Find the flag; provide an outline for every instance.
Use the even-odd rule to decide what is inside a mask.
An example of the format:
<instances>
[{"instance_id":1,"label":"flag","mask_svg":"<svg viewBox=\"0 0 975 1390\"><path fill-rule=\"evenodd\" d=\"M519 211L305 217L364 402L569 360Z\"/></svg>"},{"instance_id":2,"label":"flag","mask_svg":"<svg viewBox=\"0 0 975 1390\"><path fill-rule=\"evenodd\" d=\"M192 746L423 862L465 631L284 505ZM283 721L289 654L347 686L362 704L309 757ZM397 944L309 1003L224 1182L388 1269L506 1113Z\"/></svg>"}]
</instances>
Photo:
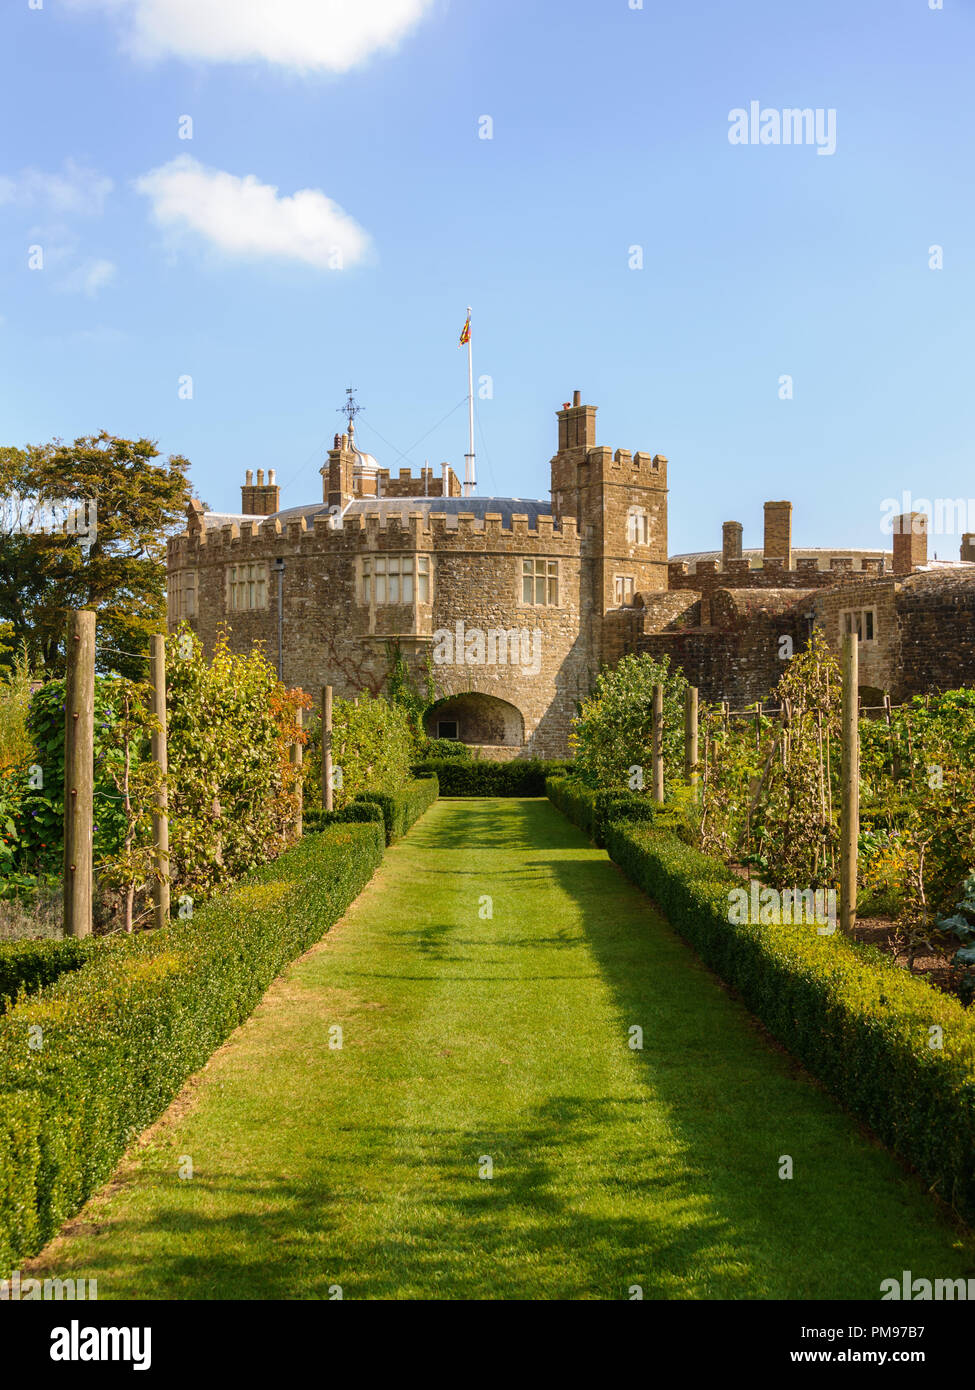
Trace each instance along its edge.
<instances>
[{"instance_id":1,"label":"flag","mask_svg":"<svg viewBox=\"0 0 975 1390\"><path fill-rule=\"evenodd\" d=\"M459 346L463 346L469 343L471 339L471 317L468 315L466 322L459 341Z\"/></svg>"}]
</instances>

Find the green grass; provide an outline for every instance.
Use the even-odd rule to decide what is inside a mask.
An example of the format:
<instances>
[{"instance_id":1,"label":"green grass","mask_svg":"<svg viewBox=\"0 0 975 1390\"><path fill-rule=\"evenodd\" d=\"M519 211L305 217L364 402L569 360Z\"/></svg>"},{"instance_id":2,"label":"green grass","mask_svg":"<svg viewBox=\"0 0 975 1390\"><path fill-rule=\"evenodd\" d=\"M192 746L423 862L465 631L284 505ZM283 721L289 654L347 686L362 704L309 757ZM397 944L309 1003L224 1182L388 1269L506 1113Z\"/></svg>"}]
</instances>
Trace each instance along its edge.
<instances>
[{"instance_id":1,"label":"green grass","mask_svg":"<svg viewBox=\"0 0 975 1390\"><path fill-rule=\"evenodd\" d=\"M626 1298L637 1283L647 1298L878 1298L880 1281L910 1267L916 1276L954 1278L973 1272L972 1252L914 1181L766 1038L634 888L545 800L440 801L389 855L371 884L323 944L294 965L102 1193L33 1266L98 1279L99 1298L326 1298L336 1284L347 1298ZM645 1030L642 1052L627 1046L632 1024ZM793 1180L778 1177L783 1154L794 1160ZM188 1154L196 1175L181 1181L177 1166ZM344 1030L342 1050L328 1047L334 1025ZM493 919L478 915L483 895L493 898ZM483 1156L493 1159L494 1178L478 1177Z\"/></svg>"}]
</instances>

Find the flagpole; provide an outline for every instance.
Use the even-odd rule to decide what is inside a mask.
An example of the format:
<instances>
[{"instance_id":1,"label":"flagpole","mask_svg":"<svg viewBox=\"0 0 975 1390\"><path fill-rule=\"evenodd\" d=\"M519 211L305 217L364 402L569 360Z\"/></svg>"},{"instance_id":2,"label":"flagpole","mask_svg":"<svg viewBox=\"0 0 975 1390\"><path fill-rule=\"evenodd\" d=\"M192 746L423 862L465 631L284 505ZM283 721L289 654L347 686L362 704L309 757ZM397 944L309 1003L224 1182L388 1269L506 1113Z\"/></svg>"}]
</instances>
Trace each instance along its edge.
<instances>
[{"instance_id":1,"label":"flagpole","mask_svg":"<svg viewBox=\"0 0 975 1390\"><path fill-rule=\"evenodd\" d=\"M474 424L473 369L472 356L472 336L469 329L467 336L469 375L469 451L465 457L465 473L464 496L472 496L476 486ZM472 311L468 305L468 323L470 323Z\"/></svg>"}]
</instances>

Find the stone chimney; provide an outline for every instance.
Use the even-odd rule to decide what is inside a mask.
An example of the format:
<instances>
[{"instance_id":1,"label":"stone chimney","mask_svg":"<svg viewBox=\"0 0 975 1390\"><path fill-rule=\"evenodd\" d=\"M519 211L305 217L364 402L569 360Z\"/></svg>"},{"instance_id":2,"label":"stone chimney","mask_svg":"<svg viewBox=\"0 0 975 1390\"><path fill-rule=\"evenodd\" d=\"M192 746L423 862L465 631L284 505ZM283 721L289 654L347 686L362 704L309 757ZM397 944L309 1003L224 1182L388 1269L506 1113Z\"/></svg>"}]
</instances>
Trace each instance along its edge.
<instances>
[{"instance_id":1,"label":"stone chimney","mask_svg":"<svg viewBox=\"0 0 975 1390\"><path fill-rule=\"evenodd\" d=\"M960 555L961 561L975 562L975 534L967 533L962 536Z\"/></svg>"},{"instance_id":2,"label":"stone chimney","mask_svg":"<svg viewBox=\"0 0 975 1390\"><path fill-rule=\"evenodd\" d=\"M898 575L908 575L927 562L928 517L923 513L914 512L897 516L893 522L893 574Z\"/></svg>"},{"instance_id":3,"label":"stone chimney","mask_svg":"<svg viewBox=\"0 0 975 1390\"><path fill-rule=\"evenodd\" d=\"M560 453L573 448L594 448L596 443L596 417L597 407L581 404L581 392L575 390L571 406L567 401L558 413L558 449Z\"/></svg>"},{"instance_id":4,"label":"stone chimney","mask_svg":"<svg viewBox=\"0 0 975 1390\"><path fill-rule=\"evenodd\" d=\"M280 490L276 483L275 470L269 470L267 484L265 484L263 470L257 470L257 484L254 484L252 470L246 470L245 482L241 490L242 499L241 508L243 514L253 516L270 516L280 511Z\"/></svg>"},{"instance_id":5,"label":"stone chimney","mask_svg":"<svg viewBox=\"0 0 975 1390\"><path fill-rule=\"evenodd\" d=\"M722 524L722 568L727 570L730 561L742 559L742 543L743 527L741 523L736 521L728 521Z\"/></svg>"},{"instance_id":6,"label":"stone chimney","mask_svg":"<svg viewBox=\"0 0 975 1390\"><path fill-rule=\"evenodd\" d=\"M348 434L335 434L333 447L329 452L327 462L320 471L323 478L323 500L329 508L336 507L343 511L354 496L353 474L356 461L356 454L353 448Z\"/></svg>"},{"instance_id":7,"label":"stone chimney","mask_svg":"<svg viewBox=\"0 0 975 1390\"><path fill-rule=\"evenodd\" d=\"M792 569L792 503L788 501L767 501L764 508L764 561L772 560L780 562L788 569Z\"/></svg>"}]
</instances>

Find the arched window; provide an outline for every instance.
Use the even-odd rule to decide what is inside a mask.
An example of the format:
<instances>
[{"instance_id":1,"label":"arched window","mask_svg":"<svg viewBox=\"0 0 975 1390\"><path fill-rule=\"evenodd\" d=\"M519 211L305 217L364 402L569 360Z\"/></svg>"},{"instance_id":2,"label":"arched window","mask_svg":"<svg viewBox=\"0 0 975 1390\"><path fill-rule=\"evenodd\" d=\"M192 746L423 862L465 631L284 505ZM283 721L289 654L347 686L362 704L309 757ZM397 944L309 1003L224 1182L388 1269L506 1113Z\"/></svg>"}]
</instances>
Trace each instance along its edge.
<instances>
[{"instance_id":1,"label":"arched window","mask_svg":"<svg viewBox=\"0 0 975 1390\"><path fill-rule=\"evenodd\" d=\"M628 514L627 538L630 543L645 545L649 543L649 518L647 513L642 507L631 507Z\"/></svg>"}]
</instances>

